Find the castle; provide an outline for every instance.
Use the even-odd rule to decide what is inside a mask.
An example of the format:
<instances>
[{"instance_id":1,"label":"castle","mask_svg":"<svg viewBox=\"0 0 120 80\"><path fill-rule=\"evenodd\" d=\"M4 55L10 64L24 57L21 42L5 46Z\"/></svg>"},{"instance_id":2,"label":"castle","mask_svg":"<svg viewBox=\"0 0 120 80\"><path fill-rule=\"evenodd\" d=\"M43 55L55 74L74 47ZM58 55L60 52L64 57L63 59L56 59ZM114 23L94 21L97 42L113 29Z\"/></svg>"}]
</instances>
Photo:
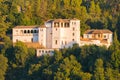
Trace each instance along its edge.
<instances>
[{"instance_id":1,"label":"castle","mask_svg":"<svg viewBox=\"0 0 120 80\"><path fill-rule=\"evenodd\" d=\"M13 28L13 32L12 37L13 35L13 43L16 43L17 41L21 41L27 44L27 45L31 44L35 44L35 47L37 47L37 56L42 56L40 55L48 54L52 55L54 50L55 49L59 49L68 48L74 46L72 45L76 43L80 46L93 44L97 42L97 44L99 43L100 45L104 45L105 43L103 44L101 43L105 41L106 41L106 47L107 46L109 46L112 42L112 32L108 30L94 30L86 31L82 38L80 38L80 20L76 19L53 19L55 20L50 20L44 23L46 24L39 26L17 26ZM98 33L95 33L96 32Z\"/></svg>"}]
</instances>

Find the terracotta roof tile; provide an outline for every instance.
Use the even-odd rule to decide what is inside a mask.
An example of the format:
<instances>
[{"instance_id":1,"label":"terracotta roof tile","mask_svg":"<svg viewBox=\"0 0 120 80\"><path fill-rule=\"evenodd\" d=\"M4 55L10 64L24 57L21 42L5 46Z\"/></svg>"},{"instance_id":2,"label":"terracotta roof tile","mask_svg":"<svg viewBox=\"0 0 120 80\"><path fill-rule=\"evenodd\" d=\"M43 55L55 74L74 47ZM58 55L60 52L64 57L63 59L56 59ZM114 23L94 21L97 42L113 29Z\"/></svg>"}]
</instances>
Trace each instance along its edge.
<instances>
[{"instance_id":1,"label":"terracotta roof tile","mask_svg":"<svg viewBox=\"0 0 120 80\"><path fill-rule=\"evenodd\" d=\"M85 34L93 34L106 33L112 33L110 30L106 29L93 29L85 31Z\"/></svg>"},{"instance_id":2,"label":"terracotta roof tile","mask_svg":"<svg viewBox=\"0 0 120 80\"><path fill-rule=\"evenodd\" d=\"M37 28L41 26L15 26L17 27L13 27L16 28Z\"/></svg>"},{"instance_id":3,"label":"terracotta roof tile","mask_svg":"<svg viewBox=\"0 0 120 80\"><path fill-rule=\"evenodd\" d=\"M44 25L40 25L42 26L18 26L14 27L14 29L23 28L40 28L38 27L42 28L46 28L46 26Z\"/></svg>"},{"instance_id":4,"label":"terracotta roof tile","mask_svg":"<svg viewBox=\"0 0 120 80\"><path fill-rule=\"evenodd\" d=\"M71 20L80 20L75 18L74 18L72 19L55 19L47 21L48 22L54 22L52 21L57 22L69 22Z\"/></svg>"}]
</instances>

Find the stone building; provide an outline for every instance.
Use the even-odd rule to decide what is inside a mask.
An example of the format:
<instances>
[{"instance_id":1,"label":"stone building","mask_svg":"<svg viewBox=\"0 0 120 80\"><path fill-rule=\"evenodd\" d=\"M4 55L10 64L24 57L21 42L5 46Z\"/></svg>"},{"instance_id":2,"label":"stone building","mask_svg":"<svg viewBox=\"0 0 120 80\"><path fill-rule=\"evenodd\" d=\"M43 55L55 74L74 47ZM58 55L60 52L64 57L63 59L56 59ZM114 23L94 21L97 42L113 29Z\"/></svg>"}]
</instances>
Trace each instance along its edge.
<instances>
[{"instance_id":1,"label":"stone building","mask_svg":"<svg viewBox=\"0 0 120 80\"><path fill-rule=\"evenodd\" d=\"M17 26L13 28L13 35L12 33L13 39L12 38L14 44L15 43L18 41L21 41L25 43L28 47L32 47L36 48L37 51L36 55L39 56L47 54L52 55L53 55L54 48L55 49L59 50L60 49L72 47L75 43L79 44L79 46L90 45L94 44L100 46L104 46L102 45L109 47L111 45L113 37L112 33L113 34L110 30L104 29L93 29L85 31L85 34L84 32L83 37L80 37L80 20L76 19L53 19L55 20L50 20L44 23L46 24L39 26Z\"/></svg>"},{"instance_id":2,"label":"stone building","mask_svg":"<svg viewBox=\"0 0 120 80\"><path fill-rule=\"evenodd\" d=\"M112 33L113 34L110 30L106 29L93 29L85 31L85 33L84 33L82 38L81 36L81 41L80 42L81 46L85 45L89 45L94 44L99 46L103 46L104 45L108 47L112 44L113 37Z\"/></svg>"},{"instance_id":3,"label":"stone building","mask_svg":"<svg viewBox=\"0 0 120 80\"><path fill-rule=\"evenodd\" d=\"M13 28L13 43L16 43L17 41L21 41L27 44L27 45L29 44L33 44L38 43L36 44L41 45L37 47L38 48L37 51L38 56L39 54L43 54L44 51L44 53L46 52L50 52L46 49L50 49L48 50L53 51L55 49L59 49L72 47L74 43L75 44L76 43L80 45L80 20L76 19L53 19L55 20L50 20L46 22L45 23L44 25L40 26L17 26ZM42 47L42 51L41 51L40 46L43 46Z\"/></svg>"}]
</instances>

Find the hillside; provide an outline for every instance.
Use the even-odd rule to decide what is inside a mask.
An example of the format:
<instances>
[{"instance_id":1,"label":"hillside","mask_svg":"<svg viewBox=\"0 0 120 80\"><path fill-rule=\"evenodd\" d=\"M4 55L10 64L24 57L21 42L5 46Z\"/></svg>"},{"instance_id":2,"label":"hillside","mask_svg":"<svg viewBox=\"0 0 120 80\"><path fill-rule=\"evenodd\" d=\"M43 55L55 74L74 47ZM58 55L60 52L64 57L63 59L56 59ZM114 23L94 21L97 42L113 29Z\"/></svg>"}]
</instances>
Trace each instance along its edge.
<instances>
[{"instance_id":1,"label":"hillside","mask_svg":"<svg viewBox=\"0 0 120 80\"><path fill-rule=\"evenodd\" d=\"M120 30L120 1L118 0L0 0L0 80L120 80ZM12 28L19 25L40 25L44 24L44 22L50 19L59 19L57 18L67 19L76 18L80 20L81 24L80 26L81 36L86 30L91 29L107 29L111 30L114 34L113 43L109 48L103 47L101 47L94 45L79 47L76 43L72 48L64 49L60 51L55 51L55 55L54 56L50 56L48 55L37 58L35 55L35 49L31 48L28 48L24 43L20 42L16 43L15 47L14 45L13 47L10 37L6 36L12 34Z\"/></svg>"}]
</instances>

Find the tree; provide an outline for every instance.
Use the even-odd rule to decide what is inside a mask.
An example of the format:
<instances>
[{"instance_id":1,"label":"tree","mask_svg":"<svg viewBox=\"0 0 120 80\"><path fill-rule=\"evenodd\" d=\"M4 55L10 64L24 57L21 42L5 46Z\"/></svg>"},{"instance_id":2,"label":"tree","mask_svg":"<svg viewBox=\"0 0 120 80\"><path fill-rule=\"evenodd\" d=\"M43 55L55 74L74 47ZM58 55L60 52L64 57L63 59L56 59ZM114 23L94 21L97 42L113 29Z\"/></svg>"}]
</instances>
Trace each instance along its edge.
<instances>
[{"instance_id":1,"label":"tree","mask_svg":"<svg viewBox=\"0 0 120 80\"><path fill-rule=\"evenodd\" d=\"M113 70L111 68L107 67L105 73L105 80L115 80L114 76L113 78L113 72L112 74Z\"/></svg>"},{"instance_id":2,"label":"tree","mask_svg":"<svg viewBox=\"0 0 120 80\"><path fill-rule=\"evenodd\" d=\"M7 63L8 61L6 57L4 57L1 53L0 55L0 80L5 80L5 76L8 65Z\"/></svg>"},{"instance_id":3,"label":"tree","mask_svg":"<svg viewBox=\"0 0 120 80\"><path fill-rule=\"evenodd\" d=\"M82 2L82 0L71 0L70 3L72 7L76 8L80 8L80 6Z\"/></svg>"},{"instance_id":4,"label":"tree","mask_svg":"<svg viewBox=\"0 0 120 80\"><path fill-rule=\"evenodd\" d=\"M94 80L105 80L104 74L103 61L102 59L97 59L95 63L94 78Z\"/></svg>"},{"instance_id":5,"label":"tree","mask_svg":"<svg viewBox=\"0 0 120 80\"><path fill-rule=\"evenodd\" d=\"M3 38L5 37L7 29L8 29L9 25L10 24L5 22L6 16L5 16L1 14L0 15L0 37ZM0 10L0 12L1 12L1 11Z\"/></svg>"},{"instance_id":6,"label":"tree","mask_svg":"<svg viewBox=\"0 0 120 80\"><path fill-rule=\"evenodd\" d=\"M94 22L94 20L98 20L99 19L101 14L101 10L99 4L97 4L99 3L95 4L94 0L90 2L91 6L90 4L89 13L91 18L89 19L92 19ZM94 18L94 19L93 20L93 18Z\"/></svg>"},{"instance_id":7,"label":"tree","mask_svg":"<svg viewBox=\"0 0 120 80\"><path fill-rule=\"evenodd\" d=\"M74 78L75 79L80 79L80 73L81 67L80 63L77 62L76 58L72 55L69 57L64 58L62 63L60 65L56 73L55 74L54 79L57 80L64 79L65 80L69 80Z\"/></svg>"},{"instance_id":8,"label":"tree","mask_svg":"<svg viewBox=\"0 0 120 80\"><path fill-rule=\"evenodd\" d=\"M26 46L21 42L17 42L15 45L14 50L15 60L15 64L20 67L24 67L27 59L28 57L28 51Z\"/></svg>"},{"instance_id":9,"label":"tree","mask_svg":"<svg viewBox=\"0 0 120 80\"><path fill-rule=\"evenodd\" d=\"M55 62L56 62L60 61L63 57L61 52L57 51L56 50L53 57Z\"/></svg>"},{"instance_id":10,"label":"tree","mask_svg":"<svg viewBox=\"0 0 120 80\"><path fill-rule=\"evenodd\" d=\"M120 15L117 20L116 29L119 42L120 40L120 34L119 29L120 31L120 25L119 27L120 23Z\"/></svg>"},{"instance_id":11,"label":"tree","mask_svg":"<svg viewBox=\"0 0 120 80\"><path fill-rule=\"evenodd\" d=\"M120 52L119 47L120 49L120 44L117 38L117 35L115 30L114 35L113 44L109 47L109 51L111 55L111 62L114 68L115 69L119 69L120 65L120 60L119 55L120 57Z\"/></svg>"},{"instance_id":12,"label":"tree","mask_svg":"<svg viewBox=\"0 0 120 80\"><path fill-rule=\"evenodd\" d=\"M92 17L95 17L95 12L96 14L95 9L96 9L95 6L95 2L93 1L91 1L91 6L90 4L89 12Z\"/></svg>"}]
</instances>

